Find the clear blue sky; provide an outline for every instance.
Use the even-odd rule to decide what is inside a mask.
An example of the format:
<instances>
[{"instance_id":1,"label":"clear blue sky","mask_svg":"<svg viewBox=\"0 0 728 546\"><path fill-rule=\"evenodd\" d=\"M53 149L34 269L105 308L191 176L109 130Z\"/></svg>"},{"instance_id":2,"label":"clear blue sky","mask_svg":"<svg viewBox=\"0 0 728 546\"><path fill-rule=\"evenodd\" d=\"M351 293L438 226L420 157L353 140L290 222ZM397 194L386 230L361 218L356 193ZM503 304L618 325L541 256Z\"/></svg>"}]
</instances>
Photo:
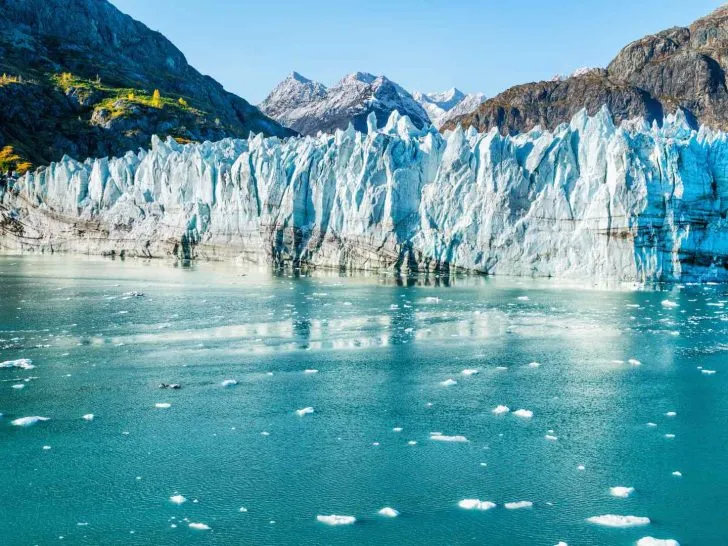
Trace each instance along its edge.
<instances>
[{"instance_id":1,"label":"clear blue sky","mask_svg":"<svg viewBox=\"0 0 728 546\"><path fill-rule=\"evenodd\" d=\"M260 102L277 82L294 70L330 86L347 73L359 71L383 74L410 90L437 91L455 86L467 92L482 91L490 97L514 84L551 78L556 73L569 73L581 66L605 66L623 45L644 35L673 26L684 26L723 4L720 0L389 0L300 0L296 1L196 0L111 0L120 9L166 35L183 51L191 65L218 80L227 88L254 103Z\"/></svg>"}]
</instances>

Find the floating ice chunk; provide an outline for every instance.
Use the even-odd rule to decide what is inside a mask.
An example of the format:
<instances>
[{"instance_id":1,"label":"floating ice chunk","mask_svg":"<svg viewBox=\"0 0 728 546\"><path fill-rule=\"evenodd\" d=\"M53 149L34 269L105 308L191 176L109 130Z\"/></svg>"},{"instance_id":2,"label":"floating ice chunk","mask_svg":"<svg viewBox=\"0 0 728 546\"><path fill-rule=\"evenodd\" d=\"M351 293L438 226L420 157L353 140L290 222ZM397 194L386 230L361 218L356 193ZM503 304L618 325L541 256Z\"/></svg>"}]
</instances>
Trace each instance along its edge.
<instances>
[{"instance_id":1,"label":"floating ice chunk","mask_svg":"<svg viewBox=\"0 0 728 546\"><path fill-rule=\"evenodd\" d=\"M652 422L648 422L647 425L649 427L653 428L658 426L657 424Z\"/></svg>"},{"instance_id":2,"label":"floating ice chunk","mask_svg":"<svg viewBox=\"0 0 728 546\"><path fill-rule=\"evenodd\" d=\"M637 546L680 546L678 541L671 539L659 539L651 537L646 537L639 539L636 543Z\"/></svg>"},{"instance_id":3,"label":"floating ice chunk","mask_svg":"<svg viewBox=\"0 0 728 546\"><path fill-rule=\"evenodd\" d=\"M585 466L583 465L579 465L576 470L583 471L585 470Z\"/></svg>"},{"instance_id":4,"label":"floating ice chunk","mask_svg":"<svg viewBox=\"0 0 728 546\"><path fill-rule=\"evenodd\" d=\"M238 381L234 379L226 379L221 382L221 386L226 387L230 387L238 385Z\"/></svg>"},{"instance_id":5,"label":"floating ice chunk","mask_svg":"<svg viewBox=\"0 0 728 546\"><path fill-rule=\"evenodd\" d=\"M87 421L92 421L94 418L94 414L89 413L82 416L82 420L83 419Z\"/></svg>"},{"instance_id":6,"label":"floating ice chunk","mask_svg":"<svg viewBox=\"0 0 728 546\"><path fill-rule=\"evenodd\" d=\"M554 546L568 546L567 542L561 541L559 542Z\"/></svg>"},{"instance_id":7,"label":"floating ice chunk","mask_svg":"<svg viewBox=\"0 0 728 546\"><path fill-rule=\"evenodd\" d=\"M665 416L670 417L674 417L678 414L674 411L670 411L666 413L665 412Z\"/></svg>"},{"instance_id":8,"label":"floating ice chunk","mask_svg":"<svg viewBox=\"0 0 728 546\"><path fill-rule=\"evenodd\" d=\"M303 416L314 413L314 408L312 407L308 407L296 410L296 414L299 416Z\"/></svg>"},{"instance_id":9,"label":"floating ice chunk","mask_svg":"<svg viewBox=\"0 0 728 546\"><path fill-rule=\"evenodd\" d=\"M30 370L36 367L32 364L32 360L23 358L23 359L12 360L6 361L0 363L0 368L20 368L26 370Z\"/></svg>"},{"instance_id":10,"label":"floating ice chunk","mask_svg":"<svg viewBox=\"0 0 728 546\"><path fill-rule=\"evenodd\" d=\"M446 380L441 382L440 384L443 386L452 386L457 384L457 381L454 380L450 378Z\"/></svg>"},{"instance_id":11,"label":"floating ice chunk","mask_svg":"<svg viewBox=\"0 0 728 546\"><path fill-rule=\"evenodd\" d=\"M477 375L479 372L479 370L475 369L464 369L461 373L462 375L467 376Z\"/></svg>"},{"instance_id":12,"label":"floating ice chunk","mask_svg":"<svg viewBox=\"0 0 728 546\"><path fill-rule=\"evenodd\" d=\"M668 433L663 436L667 439L673 439L675 438L675 434L669 433Z\"/></svg>"},{"instance_id":13,"label":"floating ice chunk","mask_svg":"<svg viewBox=\"0 0 728 546\"><path fill-rule=\"evenodd\" d=\"M496 507L496 504L490 501L482 501L478 499L464 499L458 502L458 506L463 509L470 510L475 510L486 511Z\"/></svg>"},{"instance_id":14,"label":"floating ice chunk","mask_svg":"<svg viewBox=\"0 0 728 546\"><path fill-rule=\"evenodd\" d=\"M417 442L413 440L411 440L407 442L409 446L413 446L417 445Z\"/></svg>"},{"instance_id":15,"label":"floating ice chunk","mask_svg":"<svg viewBox=\"0 0 728 546\"><path fill-rule=\"evenodd\" d=\"M353 516L339 515L317 515L316 519L318 522L333 526L344 525L350 525L355 523L357 519Z\"/></svg>"},{"instance_id":16,"label":"floating ice chunk","mask_svg":"<svg viewBox=\"0 0 728 546\"><path fill-rule=\"evenodd\" d=\"M465 436L459 435L450 436L439 433L431 433L430 438L431 440L444 442L463 443L467 443L468 439Z\"/></svg>"},{"instance_id":17,"label":"floating ice chunk","mask_svg":"<svg viewBox=\"0 0 728 546\"><path fill-rule=\"evenodd\" d=\"M497 415L501 415L510 412L510 410L507 406L503 405L498 406L492 410L492 414L493 413Z\"/></svg>"},{"instance_id":18,"label":"floating ice chunk","mask_svg":"<svg viewBox=\"0 0 728 546\"><path fill-rule=\"evenodd\" d=\"M607 515L594 516L587 519L587 521L594 524L609 527L624 528L650 525L650 519L646 517L642 517L629 515L623 515L605 514Z\"/></svg>"},{"instance_id":19,"label":"floating ice chunk","mask_svg":"<svg viewBox=\"0 0 728 546\"><path fill-rule=\"evenodd\" d=\"M426 303L436 303L434 304L440 303L440 298L436 297L426 297L425 300Z\"/></svg>"},{"instance_id":20,"label":"floating ice chunk","mask_svg":"<svg viewBox=\"0 0 728 546\"><path fill-rule=\"evenodd\" d=\"M384 507L378 511L378 514L387 517L393 518L399 516L399 512L393 508L389 507Z\"/></svg>"},{"instance_id":21,"label":"floating ice chunk","mask_svg":"<svg viewBox=\"0 0 728 546\"><path fill-rule=\"evenodd\" d=\"M239 510L240 513L247 513L248 511L249 510L245 507L240 507Z\"/></svg>"},{"instance_id":22,"label":"floating ice chunk","mask_svg":"<svg viewBox=\"0 0 728 546\"><path fill-rule=\"evenodd\" d=\"M516 300L521 301L529 301L529 297L527 296L520 296L516 298L518 299Z\"/></svg>"},{"instance_id":23,"label":"floating ice chunk","mask_svg":"<svg viewBox=\"0 0 728 546\"><path fill-rule=\"evenodd\" d=\"M702 374L707 375L712 375L716 374L716 371L714 370L702 369L701 372Z\"/></svg>"},{"instance_id":24,"label":"floating ice chunk","mask_svg":"<svg viewBox=\"0 0 728 546\"><path fill-rule=\"evenodd\" d=\"M623 498L627 498L636 490L632 487L616 486L609 489L611 495L615 497Z\"/></svg>"},{"instance_id":25,"label":"floating ice chunk","mask_svg":"<svg viewBox=\"0 0 728 546\"><path fill-rule=\"evenodd\" d=\"M402 432L403 428L401 427L395 427L391 430L394 432L398 432L396 433Z\"/></svg>"},{"instance_id":26,"label":"floating ice chunk","mask_svg":"<svg viewBox=\"0 0 728 546\"><path fill-rule=\"evenodd\" d=\"M668 299L661 301L661 306L668 308L674 308L679 307L679 304Z\"/></svg>"},{"instance_id":27,"label":"floating ice chunk","mask_svg":"<svg viewBox=\"0 0 728 546\"><path fill-rule=\"evenodd\" d=\"M537 368L541 366L541 363L537 362L530 362L528 365L528 367L533 368Z\"/></svg>"},{"instance_id":28,"label":"floating ice chunk","mask_svg":"<svg viewBox=\"0 0 728 546\"><path fill-rule=\"evenodd\" d=\"M169 501L175 504L180 505L186 502L188 500L183 496L178 494L170 497Z\"/></svg>"},{"instance_id":29,"label":"floating ice chunk","mask_svg":"<svg viewBox=\"0 0 728 546\"><path fill-rule=\"evenodd\" d=\"M637 359L633 358L630 358L628 361L629 364L633 366L639 366L641 365L641 361Z\"/></svg>"},{"instance_id":30,"label":"floating ice chunk","mask_svg":"<svg viewBox=\"0 0 728 546\"><path fill-rule=\"evenodd\" d=\"M519 417L522 418L528 419L533 417L533 411L524 409L520 409L513 412L514 415Z\"/></svg>"},{"instance_id":31,"label":"floating ice chunk","mask_svg":"<svg viewBox=\"0 0 728 546\"><path fill-rule=\"evenodd\" d=\"M16 419L11 422L12 425L26 427L34 425L38 423L38 422L42 422L50 420L50 419L46 417L36 416L27 416L29 417L24 417Z\"/></svg>"},{"instance_id":32,"label":"floating ice chunk","mask_svg":"<svg viewBox=\"0 0 728 546\"><path fill-rule=\"evenodd\" d=\"M511 510L521 509L532 508L533 504L531 501L519 501L515 502L504 503L504 508Z\"/></svg>"},{"instance_id":33,"label":"floating ice chunk","mask_svg":"<svg viewBox=\"0 0 728 546\"><path fill-rule=\"evenodd\" d=\"M11 386L13 387L11 388L18 390L24 389L25 388L25 384L16 384Z\"/></svg>"},{"instance_id":34,"label":"floating ice chunk","mask_svg":"<svg viewBox=\"0 0 728 546\"><path fill-rule=\"evenodd\" d=\"M303 373L308 374L314 374L319 373L319 370L315 369L307 369L303 371L305 372Z\"/></svg>"},{"instance_id":35,"label":"floating ice chunk","mask_svg":"<svg viewBox=\"0 0 728 546\"><path fill-rule=\"evenodd\" d=\"M189 528L196 530L210 530L211 528L207 525L203 523L189 523Z\"/></svg>"},{"instance_id":36,"label":"floating ice chunk","mask_svg":"<svg viewBox=\"0 0 728 546\"><path fill-rule=\"evenodd\" d=\"M682 473L679 471L673 471L672 474L672 476L677 477L682 477Z\"/></svg>"},{"instance_id":37,"label":"floating ice chunk","mask_svg":"<svg viewBox=\"0 0 728 546\"><path fill-rule=\"evenodd\" d=\"M558 437L554 435L550 434L546 434L545 437L546 440L553 441L557 441L558 439Z\"/></svg>"},{"instance_id":38,"label":"floating ice chunk","mask_svg":"<svg viewBox=\"0 0 728 546\"><path fill-rule=\"evenodd\" d=\"M49 445L44 445L42 449L45 450L50 450L51 448L51 446Z\"/></svg>"},{"instance_id":39,"label":"floating ice chunk","mask_svg":"<svg viewBox=\"0 0 728 546\"><path fill-rule=\"evenodd\" d=\"M163 409L167 409L171 407L171 404L169 403L156 403L155 406L156 408Z\"/></svg>"}]
</instances>

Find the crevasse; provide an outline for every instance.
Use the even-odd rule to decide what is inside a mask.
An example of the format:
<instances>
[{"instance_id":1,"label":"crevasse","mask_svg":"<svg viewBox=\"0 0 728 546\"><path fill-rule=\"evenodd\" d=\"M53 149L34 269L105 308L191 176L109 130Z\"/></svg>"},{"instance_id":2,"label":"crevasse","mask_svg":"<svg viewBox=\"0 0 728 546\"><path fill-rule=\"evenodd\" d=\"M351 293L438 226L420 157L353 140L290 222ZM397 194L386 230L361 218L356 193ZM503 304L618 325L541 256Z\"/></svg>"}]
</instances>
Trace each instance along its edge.
<instances>
[{"instance_id":1,"label":"crevasse","mask_svg":"<svg viewBox=\"0 0 728 546\"><path fill-rule=\"evenodd\" d=\"M151 149L112 159L90 159L82 163L68 158L13 182L3 194L0 245L14 249L68 251L150 256L176 255L186 258L240 258L257 262L373 270L450 270L454 268L499 275L532 275L619 281L728 280L728 136L708 129L691 130L680 112L665 119L661 128L638 119L616 127L606 107L591 118L583 111L551 133L538 129L516 136L458 130L441 135L433 129L417 130L409 119L394 112L382 130L370 116L368 135L349 129L329 135L285 139L256 137L183 145L154 138Z\"/></svg>"}]
</instances>

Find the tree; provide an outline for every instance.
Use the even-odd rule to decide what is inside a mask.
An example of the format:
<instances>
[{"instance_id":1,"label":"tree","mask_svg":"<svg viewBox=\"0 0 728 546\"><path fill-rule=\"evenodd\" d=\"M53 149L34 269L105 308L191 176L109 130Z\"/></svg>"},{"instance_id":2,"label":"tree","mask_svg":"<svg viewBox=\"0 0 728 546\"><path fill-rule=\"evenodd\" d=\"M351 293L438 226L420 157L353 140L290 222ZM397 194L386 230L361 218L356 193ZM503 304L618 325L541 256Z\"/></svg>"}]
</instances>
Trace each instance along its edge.
<instances>
[{"instance_id":1,"label":"tree","mask_svg":"<svg viewBox=\"0 0 728 546\"><path fill-rule=\"evenodd\" d=\"M157 108L161 108L162 106L161 95L159 90L155 89L152 96L151 103L152 107Z\"/></svg>"}]
</instances>

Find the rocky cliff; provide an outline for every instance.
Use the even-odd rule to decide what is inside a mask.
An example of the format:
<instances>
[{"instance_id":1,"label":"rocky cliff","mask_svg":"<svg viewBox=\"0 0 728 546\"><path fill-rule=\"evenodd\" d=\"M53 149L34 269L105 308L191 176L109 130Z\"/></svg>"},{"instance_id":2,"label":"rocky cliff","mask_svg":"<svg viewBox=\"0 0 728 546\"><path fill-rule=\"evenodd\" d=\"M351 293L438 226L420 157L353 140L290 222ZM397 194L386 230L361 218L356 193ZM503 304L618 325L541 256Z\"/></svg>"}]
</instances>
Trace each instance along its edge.
<instances>
[{"instance_id":1,"label":"rocky cliff","mask_svg":"<svg viewBox=\"0 0 728 546\"><path fill-rule=\"evenodd\" d=\"M606 103L618 122L640 116L650 121L661 121L664 116L681 108L693 128L705 124L717 129L728 130L728 95L725 72L728 67L728 6L724 6L686 28L674 28L640 39L626 46L606 68L585 71L563 80L525 84L512 88L485 102L472 114L456 118L445 125L445 129L451 129L459 124L485 131L495 126L505 133L526 131L538 125L549 130L567 121L584 107L592 115Z\"/></svg>"},{"instance_id":2,"label":"rocky cliff","mask_svg":"<svg viewBox=\"0 0 728 546\"><path fill-rule=\"evenodd\" d=\"M616 126L605 107L592 118L584 110L554 131L536 130L513 137L458 129L443 136L433 129L417 129L408 119L393 113L383 130L370 115L367 134L350 129L316 137L249 139L185 145L155 139L151 150L81 163L69 158L9 183L0 197L0 247L30 251L67 251L160 257L241 258L257 262L375 270L450 270L459 268L484 273L630 281L695 280L728 280L728 134L707 129L692 131L682 113L667 117L661 127L638 120Z\"/></svg>"},{"instance_id":3,"label":"rocky cliff","mask_svg":"<svg viewBox=\"0 0 728 546\"><path fill-rule=\"evenodd\" d=\"M0 148L12 146L16 154L36 165L59 159L65 154L80 158L122 153L148 144L152 135L172 136L182 141L245 137L251 132L282 136L291 134L244 100L226 91L215 80L201 74L188 64L183 54L162 35L119 11L106 0L0 0L0 75L0 135ZM155 98L154 90L159 90L159 99Z\"/></svg>"}]
</instances>

